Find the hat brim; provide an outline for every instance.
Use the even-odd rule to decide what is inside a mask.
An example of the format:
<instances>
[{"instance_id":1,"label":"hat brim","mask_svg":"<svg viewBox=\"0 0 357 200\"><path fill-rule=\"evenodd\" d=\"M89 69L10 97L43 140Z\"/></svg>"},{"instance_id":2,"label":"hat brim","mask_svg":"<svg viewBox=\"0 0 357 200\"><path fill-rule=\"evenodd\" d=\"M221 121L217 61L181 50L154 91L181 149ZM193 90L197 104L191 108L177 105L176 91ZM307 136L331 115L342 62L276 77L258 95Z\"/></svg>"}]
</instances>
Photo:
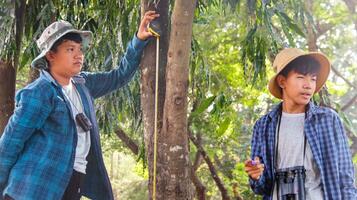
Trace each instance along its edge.
<instances>
[{"instance_id":1,"label":"hat brim","mask_svg":"<svg viewBox=\"0 0 357 200\"><path fill-rule=\"evenodd\" d=\"M81 36L82 40L82 45L83 49L88 49L91 45L91 43L93 35L91 31L82 31L75 29L70 29L58 35L56 40L53 41L51 45L49 45L49 47L41 52L31 63L31 67L33 68L42 69L48 69L47 62L44 57L45 57L46 53L50 50L55 42L63 36L67 34L68 33L77 33Z\"/></svg>"},{"instance_id":2,"label":"hat brim","mask_svg":"<svg viewBox=\"0 0 357 200\"><path fill-rule=\"evenodd\" d=\"M279 72L276 73L270 80L268 86L270 93L275 97L279 99L283 99L282 91L281 87L278 84L276 80L277 77L280 73L289 63L298 58L301 57L309 56L313 58L318 62L320 66L320 70L317 76L315 93L319 92L327 80L327 79L329 75L331 66L330 62L327 57L323 54L319 52L310 52L305 54L297 56L293 58L284 65Z\"/></svg>"}]
</instances>

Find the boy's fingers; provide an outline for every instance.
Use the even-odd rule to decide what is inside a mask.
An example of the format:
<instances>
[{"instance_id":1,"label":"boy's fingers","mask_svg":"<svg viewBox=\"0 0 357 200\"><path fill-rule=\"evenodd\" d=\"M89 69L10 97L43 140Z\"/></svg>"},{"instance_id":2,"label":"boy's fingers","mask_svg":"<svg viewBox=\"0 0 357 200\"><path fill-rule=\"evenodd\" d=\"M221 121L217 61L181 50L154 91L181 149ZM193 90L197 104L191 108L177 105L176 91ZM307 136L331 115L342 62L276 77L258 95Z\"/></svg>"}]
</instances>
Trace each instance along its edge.
<instances>
[{"instance_id":1,"label":"boy's fingers","mask_svg":"<svg viewBox=\"0 0 357 200\"><path fill-rule=\"evenodd\" d=\"M255 162L260 163L260 158L259 157L255 157L254 160Z\"/></svg>"},{"instance_id":2,"label":"boy's fingers","mask_svg":"<svg viewBox=\"0 0 357 200\"><path fill-rule=\"evenodd\" d=\"M255 172L255 171L259 172L257 171L263 172L264 170L264 165L262 164L258 164L260 165L249 167L250 166L246 167L245 166L245 170L247 173L251 172Z\"/></svg>"},{"instance_id":3,"label":"boy's fingers","mask_svg":"<svg viewBox=\"0 0 357 200\"><path fill-rule=\"evenodd\" d=\"M248 175L250 176L250 177L256 180L257 179L261 176L261 173L252 173Z\"/></svg>"},{"instance_id":4,"label":"boy's fingers","mask_svg":"<svg viewBox=\"0 0 357 200\"><path fill-rule=\"evenodd\" d=\"M264 169L264 165L262 164L258 164L260 165L252 166L246 166L245 169L246 172L251 171L263 171Z\"/></svg>"},{"instance_id":5,"label":"boy's fingers","mask_svg":"<svg viewBox=\"0 0 357 200\"><path fill-rule=\"evenodd\" d=\"M250 177L255 180L259 179L259 178L263 173L265 165L260 163L260 159L259 157L255 157L254 160L248 159L244 162L245 166L245 171L249 176Z\"/></svg>"},{"instance_id":6,"label":"boy's fingers","mask_svg":"<svg viewBox=\"0 0 357 200\"><path fill-rule=\"evenodd\" d=\"M149 11L145 12L145 15L149 15L154 14L157 12L150 10L152 11Z\"/></svg>"},{"instance_id":7,"label":"boy's fingers","mask_svg":"<svg viewBox=\"0 0 357 200\"><path fill-rule=\"evenodd\" d=\"M149 16L147 17L146 18L147 21L151 21L155 19L156 17Z\"/></svg>"},{"instance_id":8,"label":"boy's fingers","mask_svg":"<svg viewBox=\"0 0 357 200\"><path fill-rule=\"evenodd\" d=\"M144 15L147 17L159 17L160 15L161 14L157 14L153 13L154 14Z\"/></svg>"},{"instance_id":9,"label":"boy's fingers","mask_svg":"<svg viewBox=\"0 0 357 200\"><path fill-rule=\"evenodd\" d=\"M249 176L250 177L254 179L257 179L262 175L263 171L257 170L255 171L251 171L247 172Z\"/></svg>"},{"instance_id":10,"label":"boy's fingers","mask_svg":"<svg viewBox=\"0 0 357 200\"><path fill-rule=\"evenodd\" d=\"M259 173L263 172L263 169L261 168L256 168L258 169L253 169L248 172L249 173Z\"/></svg>"},{"instance_id":11,"label":"boy's fingers","mask_svg":"<svg viewBox=\"0 0 357 200\"><path fill-rule=\"evenodd\" d=\"M146 13L144 16L144 18L153 17L155 18L160 16L160 14L152 13Z\"/></svg>"}]
</instances>

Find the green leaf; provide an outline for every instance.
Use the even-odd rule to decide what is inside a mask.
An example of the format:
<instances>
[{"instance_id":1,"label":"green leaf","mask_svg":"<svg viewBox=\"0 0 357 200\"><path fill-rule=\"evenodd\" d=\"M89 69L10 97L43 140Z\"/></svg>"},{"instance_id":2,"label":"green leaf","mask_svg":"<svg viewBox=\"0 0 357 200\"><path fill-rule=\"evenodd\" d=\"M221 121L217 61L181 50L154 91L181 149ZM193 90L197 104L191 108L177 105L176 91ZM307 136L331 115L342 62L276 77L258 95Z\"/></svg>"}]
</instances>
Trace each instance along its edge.
<instances>
[{"instance_id":1,"label":"green leaf","mask_svg":"<svg viewBox=\"0 0 357 200\"><path fill-rule=\"evenodd\" d=\"M200 114L208 108L214 101L216 97L217 96L212 96L210 97L209 97L203 100L199 106L197 108L192 114L193 115L198 115Z\"/></svg>"},{"instance_id":2,"label":"green leaf","mask_svg":"<svg viewBox=\"0 0 357 200\"><path fill-rule=\"evenodd\" d=\"M225 133L229 126L231 122L231 119L230 118L226 118L219 126L219 127L217 131L217 135L218 139L220 137Z\"/></svg>"},{"instance_id":3,"label":"green leaf","mask_svg":"<svg viewBox=\"0 0 357 200\"><path fill-rule=\"evenodd\" d=\"M279 14L284 20L290 29L297 33L298 34L303 37L305 37L305 35L301 29L299 28L297 24L293 22L293 21L287 14L283 12L279 12Z\"/></svg>"}]
</instances>

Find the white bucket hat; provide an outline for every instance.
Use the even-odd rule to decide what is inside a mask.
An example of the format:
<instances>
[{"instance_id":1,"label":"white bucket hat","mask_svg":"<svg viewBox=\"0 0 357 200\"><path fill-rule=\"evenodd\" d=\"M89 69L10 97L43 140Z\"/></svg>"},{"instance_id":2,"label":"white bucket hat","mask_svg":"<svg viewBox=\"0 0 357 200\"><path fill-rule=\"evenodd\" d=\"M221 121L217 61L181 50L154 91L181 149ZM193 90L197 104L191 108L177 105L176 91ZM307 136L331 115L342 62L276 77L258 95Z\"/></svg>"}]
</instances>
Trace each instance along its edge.
<instances>
[{"instance_id":1,"label":"white bucket hat","mask_svg":"<svg viewBox=\"0 0 357 200\"><path fill-rule=\"evenodd\" d=\"M71 32L73 33L77 33L81 36L82 40L82 45L84 49L87 49L90 45L90 44L92 37L92 32L88 31L81 31L74 28L73 27L69 22L62 20L60 20L53 23L46 28L43 32L38 40L36 41L37 45L41 52L32 62L31 65L33 68L42 69L47 69L48 67L47 60L46 62L45 56L46 54L51 48L56 41L66 34Z\"/></svg>"}]
</instances>

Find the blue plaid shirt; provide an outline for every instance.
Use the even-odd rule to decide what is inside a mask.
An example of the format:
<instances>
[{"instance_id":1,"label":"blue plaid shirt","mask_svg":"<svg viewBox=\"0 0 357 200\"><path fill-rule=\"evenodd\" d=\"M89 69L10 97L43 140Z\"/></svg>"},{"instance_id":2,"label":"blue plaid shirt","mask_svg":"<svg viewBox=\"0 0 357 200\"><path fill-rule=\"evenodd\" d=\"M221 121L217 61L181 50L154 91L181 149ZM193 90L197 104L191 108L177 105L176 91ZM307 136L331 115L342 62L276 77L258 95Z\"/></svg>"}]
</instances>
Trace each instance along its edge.
<instances>
[{"instance_id":1,"label":"blue plaid shirt","mask_svg":"<svg viewBox=\"0 0 357 200\"><path fill-rule=\"evenodd\" d=\"M59 84L46 72L42 71L41 76L16 94L16 107L0 139L0 200L7 194L17 200L60 200L68 184L73 171L74 159L77 140L77 132L70 105L66 100ZM81 190L84 195L92 199L108 200L113 198L112 190L104 164L100 145L98 125L96 119L94 107L94 99L102 96L125 85L134 75L138 67L143 49L147 42L141 41L135 36L129 44L126 53L121 60L119 67L109 72L97 73L88 73L84 72L73 78L75 86L81 97L86 116L91 120L93 127L90 132L91 140L91 147L87 159L87 173Z\"/></svg>"},{"instance_id":2,"label":"blue plaid shirt","mask_svg":"<svg viewBox=\"0 0 357 200\"><path fill-rule=\"evenodd\" d=\"M307 108L307 113L304 128L306 138L311 148L313 156L321 173L321 177L324 199L329 200L357 200L357 192L354 180L354 169L350 152L348 147L347 140L340 118L334 111L328 108L319 107L310 102ZM263 196L264 200L272 199L272 195L275 179L273 175L275 171L274 166L274 159L275 136L279 113L279 109L281 105L277 105L272 111L261 118L257 121L254 127L251 148L251 157L260 157L265 166L265 170L259 180L255 181L250 178L250 184L254 192Z\"/></svg>"}]
</instances>

